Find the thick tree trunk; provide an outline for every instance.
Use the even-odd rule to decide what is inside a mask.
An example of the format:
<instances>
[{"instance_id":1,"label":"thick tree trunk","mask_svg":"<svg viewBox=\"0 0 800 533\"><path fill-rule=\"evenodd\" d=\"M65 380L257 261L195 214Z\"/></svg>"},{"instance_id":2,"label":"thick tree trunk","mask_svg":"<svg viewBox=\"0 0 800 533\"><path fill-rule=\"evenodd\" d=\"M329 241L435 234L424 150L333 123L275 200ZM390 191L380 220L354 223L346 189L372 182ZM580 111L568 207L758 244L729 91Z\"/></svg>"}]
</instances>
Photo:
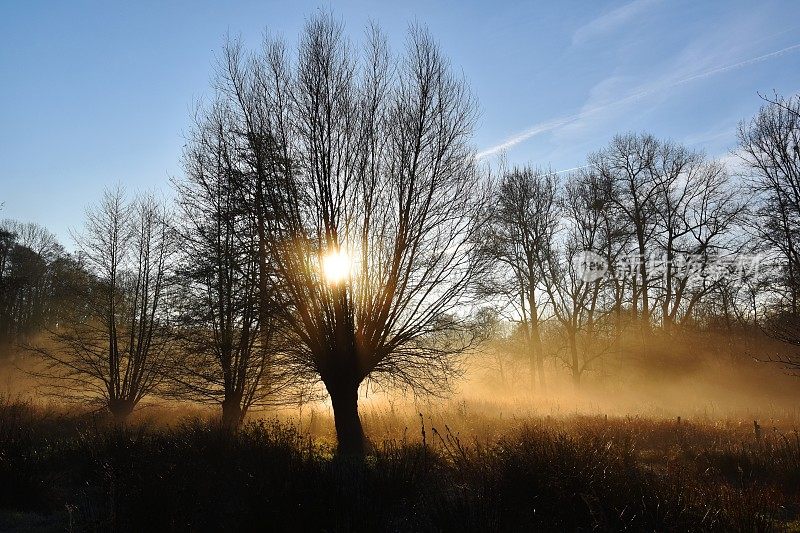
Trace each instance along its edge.
<instances>
[{"instance_id":1,"label":"thick tree trunk","mask_svg":"<svg viewBox=\"0 0 800 533\"><path fill-rule=\"evenodd\" d=\"M228 430L235 430L239 428L243 419L244 413L241 404L241 399L236 397L231 397L225 399L222 403L222 427Z\"/></svg>"},{"instance_id":2,"label":"thick tree trunk","mask_svg":"<svg viewBox=\"0 0 800 533\"><path fill-rule=\"evenodd\" d=\"M358 385L331 388L327 387L331 398L334 415L334 419L338 445L338 454L345 455L363 456L365 452L365 439L362 426L358 412Z\"/></svg>"},{"instance_id":3,"label":"thick tree trunk","mask_svg":"<svg viewBox=\"0 0 800 533\"><path fill-rule=\"evenodd\" d=\"M114 418L115 424L121 425L126 423L134 408L134 405L132 401L123 399L118 399L114 400L109 400L108 407L110 412Z\"/></svg>"}]
</instances>

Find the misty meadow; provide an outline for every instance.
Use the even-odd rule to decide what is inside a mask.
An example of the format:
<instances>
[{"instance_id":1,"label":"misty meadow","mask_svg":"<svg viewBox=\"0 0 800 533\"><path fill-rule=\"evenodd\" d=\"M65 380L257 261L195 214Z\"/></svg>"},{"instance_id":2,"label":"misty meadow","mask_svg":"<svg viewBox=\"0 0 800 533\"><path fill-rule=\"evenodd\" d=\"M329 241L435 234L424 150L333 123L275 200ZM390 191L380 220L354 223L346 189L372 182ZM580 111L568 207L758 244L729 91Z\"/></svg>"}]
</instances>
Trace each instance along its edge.
<instances>
[{"instance_id":1,"label":"misty meadow","mask_svg":"<svg viewBox=\"0 0 800 533\"><path fill-rule=\"evenodd\" d=\"M185 122L173 125L180 147L168 154L178 169L156 182L114 178L113 167L82 201L49 203L47 188L61 186L57 171L42 190L0 167L0 531L800 531L800 93L796 93L799 44L783 45L707 64L585 105L577 114L551 118L490 145L479 144L494 124L482 102L504 96L484 89L448 52L450 32L440 37L421 15L411 22L354 24L337 12L307 9L296 28L259 20L269 29L255 42L215 23L214 51L203 51L206 84L184 102ZM566 37L572 50L604 39L665 5L638 0L608 5ZM671 134L643 106L674 96L686 105L678 115L714 127L715 105L726 106L723 133ZM699 101L684 97L694 84L713 84L724 98L704 89ZM575 9L549 7L547 16L571 22ZM55 213L56 208L80 210L80 223ZM6 157L38 169L37 160L9 152ZM39 213L65 221L55 227L25 213ZM626 120L604 114L635 105ZM768 37L796 38L793 27ZM18 151L35 142L20 135ZM160 94L156 84L137 93Z\"/></svg>"}]
</instances>

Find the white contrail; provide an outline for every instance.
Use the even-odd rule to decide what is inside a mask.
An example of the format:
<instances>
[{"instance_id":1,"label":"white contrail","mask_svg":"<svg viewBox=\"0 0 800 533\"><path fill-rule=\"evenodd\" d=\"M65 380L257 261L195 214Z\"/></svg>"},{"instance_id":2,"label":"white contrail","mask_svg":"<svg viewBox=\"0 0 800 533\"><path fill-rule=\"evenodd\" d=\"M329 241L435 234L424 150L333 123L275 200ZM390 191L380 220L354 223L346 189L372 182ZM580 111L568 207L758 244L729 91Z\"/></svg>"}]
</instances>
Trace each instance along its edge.
<instances>
[{"instance_id":1,"label":"white contrail","mask_svg":"<svg viewBox=\"0 0 800 533\"><path fill-rule=\"evenodd\" d=\"M585 168L589 168L590 165L586 165L578 166L565 169L552 172L555 174L559 174L571 172L578 170L584 169Z\"/></svg>"},{"instance_id":2,"label":"white contrail","mask_svg":"<svg viewBox=\"0 0 800 533\"><path fill-rule=\"evenodd\" d=\"M578 113L539 123L525 130L510 137L501 143L486 149L476 154L476 159L482 159L512 147L532 137L575 121L586 116L610 107L666 89L681 85L695 80L704 78L728 71L734 70L773 58L794 50L800 48L800 43L756 57L721 67L717 67L695 75L648 89L639 91L620 99L586 109Z\"/></svg>"}]
</instances>

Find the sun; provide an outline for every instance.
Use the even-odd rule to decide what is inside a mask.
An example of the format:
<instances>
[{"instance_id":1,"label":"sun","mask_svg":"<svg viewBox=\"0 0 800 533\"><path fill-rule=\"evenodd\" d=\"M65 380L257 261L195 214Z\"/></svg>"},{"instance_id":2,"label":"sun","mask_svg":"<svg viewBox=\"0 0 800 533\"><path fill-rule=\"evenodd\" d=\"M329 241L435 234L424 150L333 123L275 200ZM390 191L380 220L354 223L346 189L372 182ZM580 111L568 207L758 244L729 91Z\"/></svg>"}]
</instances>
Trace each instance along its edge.
<instances>
[{"instance_id":1,"label":"sun","mask_svg":"<svg viewBox=\"0 0 800 533\"><path fill-rule=\"evenodd\" d=\"M336 284L340 283L347 279L351 275L352 264L348 254L343 250L335 250L324 256L322 262L322 269L324 277L329 283Z\"/></svg>"}]
</instances>

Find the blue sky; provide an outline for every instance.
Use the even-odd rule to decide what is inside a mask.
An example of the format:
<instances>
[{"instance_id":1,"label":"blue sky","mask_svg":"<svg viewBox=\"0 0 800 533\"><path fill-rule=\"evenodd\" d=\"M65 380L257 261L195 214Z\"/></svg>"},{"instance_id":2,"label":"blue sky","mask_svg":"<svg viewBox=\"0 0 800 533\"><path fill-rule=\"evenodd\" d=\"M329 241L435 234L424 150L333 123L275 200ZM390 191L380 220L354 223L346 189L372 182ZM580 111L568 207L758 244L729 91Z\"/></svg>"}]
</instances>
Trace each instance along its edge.
<instances>
[{"instance_id":1,"label":"blue sky","mask_svg":"<svg viewBox=\"0 0 800 533\"><path fill-rule=\"evenodd\" d=\"M473 142L486 161L495 161L502 152L510 163L530 162L560 170L582 165L586 154L603 146L617 132L646 131L725 157L735 146L736 122L753 114L761 103L756 92L791 94L800 90L800 1L736 1L660 0L557 2L396 2L380 5L369 2L80 2L0 0L0 201L5 203L0 216L42 223L70 247L68 228L80 226L85 206L98 198L104 186L123 183L131 190L157 188L169 194L168 178L181 174L180 155L194 102L208 94L212 64L228 31L256 47L266 29L294 43L306 17L321 8L343 18L353 39L359 39L369 18L378 22L398 49L402 44L408 23L416 20L427 25L457 68L462 69L480 103L481 114Z\"/></svg>"}]
</instances>

